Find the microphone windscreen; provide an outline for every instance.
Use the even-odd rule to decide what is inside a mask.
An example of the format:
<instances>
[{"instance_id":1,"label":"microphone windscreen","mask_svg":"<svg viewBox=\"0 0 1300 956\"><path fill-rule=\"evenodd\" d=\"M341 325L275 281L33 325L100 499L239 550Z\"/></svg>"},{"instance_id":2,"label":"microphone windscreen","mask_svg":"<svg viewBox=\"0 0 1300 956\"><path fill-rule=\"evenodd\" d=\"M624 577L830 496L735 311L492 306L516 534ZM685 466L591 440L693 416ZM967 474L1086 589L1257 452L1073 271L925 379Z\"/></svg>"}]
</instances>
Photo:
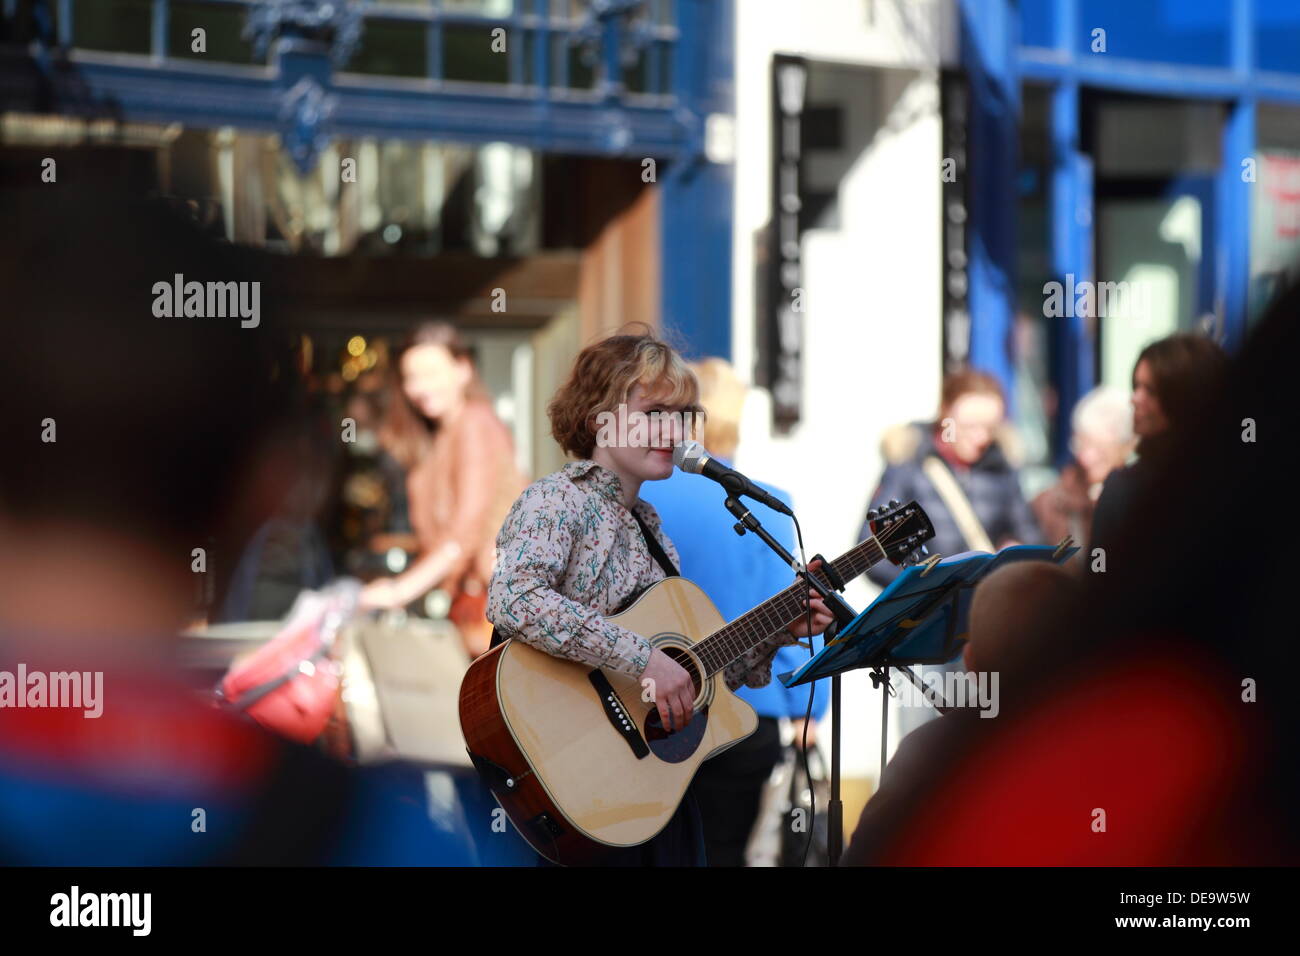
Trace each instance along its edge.
<instances>
[{"instance_id":1,"label":"microphone windscreen","mask_svg":"<svg viewBox=\"0 0 1300 956\"><path fill-rule=\"evenodd\" d=\"M691 440L674 446L673 457L674 465L684 471L695 473L699 472L703 461L706 456L703 447L699 442Z\"/></svg>"}]
</instances>

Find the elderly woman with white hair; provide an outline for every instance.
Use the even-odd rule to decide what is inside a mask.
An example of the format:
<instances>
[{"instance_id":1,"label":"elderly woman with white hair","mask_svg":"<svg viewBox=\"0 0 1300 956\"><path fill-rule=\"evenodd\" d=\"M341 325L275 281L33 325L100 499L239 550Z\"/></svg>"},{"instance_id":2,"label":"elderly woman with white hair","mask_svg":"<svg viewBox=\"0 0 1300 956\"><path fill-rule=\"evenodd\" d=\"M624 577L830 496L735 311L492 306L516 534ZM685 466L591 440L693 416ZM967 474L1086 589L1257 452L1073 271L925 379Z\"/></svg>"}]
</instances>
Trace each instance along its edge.
<instances>
[{"instance_id":1,"label":"elderly woman with white hair","mask_svg":"<svg viewBox=\"0 0 1300 956\"><path fill-rule=\"evenodd\" d=\"M1092 390L1077 404L1073 412L1071 448L1074 460L1063 469L1056 483L1033 499L1031 506L1047 542L1055 544L1069 533L1081 546L1089 540L1094 508L1105 480L1110 473L1124 464L1133 451L1135 442L1128 396L1124 390L1113 386L1102 385Z\"/></svg>"}]
</instances>

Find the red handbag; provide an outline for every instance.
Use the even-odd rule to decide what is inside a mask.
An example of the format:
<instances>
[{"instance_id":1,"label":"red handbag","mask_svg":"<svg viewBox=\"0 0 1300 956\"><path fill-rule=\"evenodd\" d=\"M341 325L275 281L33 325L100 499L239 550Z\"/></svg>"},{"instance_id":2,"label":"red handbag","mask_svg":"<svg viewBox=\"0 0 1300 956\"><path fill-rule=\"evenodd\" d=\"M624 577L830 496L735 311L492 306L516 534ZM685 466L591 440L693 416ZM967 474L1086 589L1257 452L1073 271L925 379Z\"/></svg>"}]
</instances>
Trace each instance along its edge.
<instances>
[{"instance_id":1,"label":"red handbag","mask_svg":"<svg viewBox=\"0 0 1300 956\"><path fill-rule=\"evenodd\" d=\"M356 613L360 584L346 578L321 591L307 591L299 595L282 628L272 640L228 671L216 690L220 704L246 714L260 725L286 738L303 743L311 743L325 731L341 692L342 668L333 653L338 631Z\"/></svg>"}]
</instances>

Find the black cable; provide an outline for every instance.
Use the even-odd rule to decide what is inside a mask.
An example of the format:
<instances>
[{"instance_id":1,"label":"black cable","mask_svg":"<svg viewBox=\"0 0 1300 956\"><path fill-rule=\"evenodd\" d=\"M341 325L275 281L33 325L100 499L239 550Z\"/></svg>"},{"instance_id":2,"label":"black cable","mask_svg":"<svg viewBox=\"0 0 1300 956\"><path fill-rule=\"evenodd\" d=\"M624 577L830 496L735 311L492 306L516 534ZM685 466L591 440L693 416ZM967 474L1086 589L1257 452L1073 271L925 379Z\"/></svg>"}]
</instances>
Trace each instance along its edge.
<instances>
[{"instance_id":1,"label":"black cable","mask_svg":"<svg viewBox=\"0 0 1300 956\"><path fill-rule=\"evenodd\" d=\"M808 855L816 833L816 797L808 759L807 740L809 723L814 695L815 681L809 683L808 701L805 713L800 751L810 796L810 818L808 822L808 836L800 866L806 868ZM802 593L807 631L808 648L810 659L814 656L812 625L811 600L809 588L805 587ZM797 517L792 517L796 531L799 559L803 561L805 554L801 530Z\"/></svg>"}]
</instances>

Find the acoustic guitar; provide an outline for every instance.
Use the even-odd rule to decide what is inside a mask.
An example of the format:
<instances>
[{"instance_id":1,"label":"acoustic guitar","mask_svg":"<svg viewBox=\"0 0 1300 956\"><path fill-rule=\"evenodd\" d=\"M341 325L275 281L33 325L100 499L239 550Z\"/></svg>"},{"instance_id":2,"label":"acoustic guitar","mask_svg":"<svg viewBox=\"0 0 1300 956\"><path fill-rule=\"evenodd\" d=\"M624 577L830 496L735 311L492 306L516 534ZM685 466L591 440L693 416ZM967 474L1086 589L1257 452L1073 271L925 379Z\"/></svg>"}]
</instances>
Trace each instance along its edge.
<instances>
[{"instance_id":1,"label":"acoustic guitar","mask_svg":"<svg viewBox=\"0 0 1300 956\"><path fill-rule=\"evenodd\" d=\"M720 673L731 662L804 614L807 584L800 581L727 624L702 589L684 578L673 576L650 586L629 608L607 619L640 635L684 667L696 684L695 714L684 727L670 732L663 727L650 690L633 677L552 656L512 638L473 661L460 689L460 722L471 760L518 832L544 858L561 865L596 865L607 850L641 844L657 835L673 816L700 763L754 733L758 715L729 689ZM934 532L928 518L915 501L880 511L869 525L873 535L830 564L845 583L884 559L903 565Z\"/></svg>"}]
</instances>

